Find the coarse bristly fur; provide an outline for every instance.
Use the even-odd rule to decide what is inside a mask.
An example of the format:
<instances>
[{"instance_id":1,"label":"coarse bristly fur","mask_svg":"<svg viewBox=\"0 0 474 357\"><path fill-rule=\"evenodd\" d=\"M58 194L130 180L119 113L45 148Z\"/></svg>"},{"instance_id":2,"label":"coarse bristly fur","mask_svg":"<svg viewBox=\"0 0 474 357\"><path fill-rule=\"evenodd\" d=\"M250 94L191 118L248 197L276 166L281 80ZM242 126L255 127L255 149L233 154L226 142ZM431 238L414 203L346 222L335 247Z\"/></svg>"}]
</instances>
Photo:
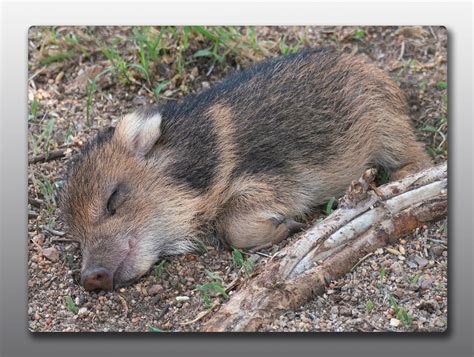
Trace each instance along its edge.
<instances>
[{"instance_id":1,"label":"coarse bristly fur","mask_svg":"<svg viewBox=\"0 0 474 357\"><path fill-rule=\"evenodd\" d=\"M120 285L144 274L161 255L179 254L189 251L197 238L215 235L232 246L243 248L279 241L301 226L296 222L332 196L338 196L370 166L383 166L396 179L431 164L421 145L416 141L407 112L404 94L381 70L355 56L338 54L324 50L306 50L296 54L265 61L229 77L207 91L161 107L144 108L124 117L114 129L107 129L86 147L71 166L60 200L62 212L72 235L81 241L83 256L83 271L92 267L104 267L113 274L114 286Z\"/></svg>"}]
</instances>

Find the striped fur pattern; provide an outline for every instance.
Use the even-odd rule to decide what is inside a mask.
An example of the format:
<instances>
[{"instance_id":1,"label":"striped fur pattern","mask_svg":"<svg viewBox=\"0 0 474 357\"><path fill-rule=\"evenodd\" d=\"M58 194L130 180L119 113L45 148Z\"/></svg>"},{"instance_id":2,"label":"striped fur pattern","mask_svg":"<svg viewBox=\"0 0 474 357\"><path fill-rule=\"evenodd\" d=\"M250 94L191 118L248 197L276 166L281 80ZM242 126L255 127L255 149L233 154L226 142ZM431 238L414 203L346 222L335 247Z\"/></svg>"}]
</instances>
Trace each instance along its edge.
<instances>
[{"instance_id":1,"label":"striped fur pattern","mask_svg":"<svg viewBox=\"0 0 474 357\"><path fill-rule=\"evenodd\" d=\"M306 50L299 53L266 61L231 76L207 91L161 107L144 108L124 117L115 128L107 129L88 145L71 166L61 197L61 208L71 233L82 241L83 269L93 266L103 266L114 272L114 284L119 285L144 274L161 255L180 254L192 249L197 239L216 236L228 245L245 248L281 240L294 230L295 224L330 197L341 195L351 182L369 167L382 166L397 178L428 166L430 162L422 146L416 141L408 115L404 94L381 70L355 56L338 54L324 50Z\"/></svg>"}]
</instances>

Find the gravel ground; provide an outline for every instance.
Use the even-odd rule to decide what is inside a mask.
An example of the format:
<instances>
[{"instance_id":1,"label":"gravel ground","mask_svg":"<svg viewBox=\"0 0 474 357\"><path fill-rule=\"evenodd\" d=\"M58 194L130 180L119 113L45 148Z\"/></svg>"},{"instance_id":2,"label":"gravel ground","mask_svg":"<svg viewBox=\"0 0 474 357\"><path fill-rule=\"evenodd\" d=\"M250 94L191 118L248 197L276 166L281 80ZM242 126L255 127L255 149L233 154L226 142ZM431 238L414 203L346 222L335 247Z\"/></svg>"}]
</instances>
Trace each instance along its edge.
<instances>
[{"instance_id":1,"label":"gravel ground","mask_svg":"<svg viewBox=\"0 0 474 357\"><path fill-rule=\"evenodd\" d=\"M184 29L165 28L162 33L159 56L150 60L147 72L140 58L140 36L130 27L63 28L31 28L29 35L29 153L30 157L28 187L28 318L30 331L196 331L239 286L242 281L258 273L269 257L298 236L257 254L232 252L204 243L197 253L164 259L135 284L113 292L87 293L79 286L80 252L78 245L69 239L61 222L55 194L60 186L69 160L97 130L115 123L122 115L143 104L172 100L205 89L234 70L246 67L258 60L310 46L331 47L339 51L359 53L388 72L406 93L417 134L437 164L447 159L447 30L440 27L307 27L270 27L209 30L223 37L218 45L202 31L191 29L186 38ZM447 326L447 219L424 227L396 244L374 252L344 277L331 283L324 294L293 311L289 311L264 328L265 331L444 331ZM159 35L159 29L148 29L147 35ZM313 219L324 217L323 208ZM224 292L208 287L223 286ZM124 67L123 63L136 65Z\"/></svg>"}]
</instances>

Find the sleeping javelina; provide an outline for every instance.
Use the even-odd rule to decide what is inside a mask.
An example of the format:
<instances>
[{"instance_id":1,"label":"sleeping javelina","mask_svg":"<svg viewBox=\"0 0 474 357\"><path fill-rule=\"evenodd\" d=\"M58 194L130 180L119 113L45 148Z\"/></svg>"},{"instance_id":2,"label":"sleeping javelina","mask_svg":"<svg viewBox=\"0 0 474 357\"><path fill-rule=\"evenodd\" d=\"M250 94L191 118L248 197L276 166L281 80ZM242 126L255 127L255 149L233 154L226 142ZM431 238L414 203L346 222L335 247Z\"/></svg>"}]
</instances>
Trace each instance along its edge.
<instances>
[{"instance_id":1,"label":"sleeping javelina","mask_svg":"<svg viewBox=\"0 0 474 357\"><path fill-rule=\"evenodd\" d=\"M189 252L198 238L214 236L234 247L243 248L278 242L303 226L298 221L332 196L338 196L369 167L380 166L398 178L429 165L429 160L422 147L415 139L408 116L404 94L382 71L356 57L322 50L307 50L296 54L265 61L229 77L209 90L160 107L141 109L124 117L116 127L105 130L83 149L71 166L61 197L61 208L71 234L82 242L82 283L86 290L110 289L133 281L145 273L161 256Z\"/></svg>"}]
</instances>

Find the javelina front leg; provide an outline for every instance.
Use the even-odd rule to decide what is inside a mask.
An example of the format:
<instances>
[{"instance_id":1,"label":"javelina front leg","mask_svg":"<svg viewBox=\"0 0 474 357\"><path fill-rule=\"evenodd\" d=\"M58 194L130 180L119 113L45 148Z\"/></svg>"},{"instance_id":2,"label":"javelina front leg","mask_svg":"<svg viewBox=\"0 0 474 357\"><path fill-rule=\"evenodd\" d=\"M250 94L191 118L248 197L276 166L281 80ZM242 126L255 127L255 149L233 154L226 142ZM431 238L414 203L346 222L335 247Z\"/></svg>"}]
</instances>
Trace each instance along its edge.
<instances>
[{"instance_id":1,"label":"javelina front leg","mask_svg":"<svg viewBox=\"0 0 474 357\"><path fill-rule=\"evenodd\" d=\"M263 218L258 219L258 216L264 216L264 214L257 214L253 212L252 213L240 214L228 217L225 229L224 236L227 242L232 246L238 248L262 248L277 244L290 235L303 229L305 225L288 218L279 217Z\"/></svg>"},{"instance_id":2,"label":"javelina front leg","mask_svg":"<svg viewBox=\"0 0 474 357\"><path fill-rule=\"evenodd\" d=\"M273 218L271 220L275 227L275 232L273 238L271 242L256 246L250 249L251 253L262 249L266 249L271 247L271 246L279 243L286 238L291 235L299 232L303 230L306 225L302 223L295 221L291 219L284 219L284 220Z\"/></svg>"}]
</instances>

